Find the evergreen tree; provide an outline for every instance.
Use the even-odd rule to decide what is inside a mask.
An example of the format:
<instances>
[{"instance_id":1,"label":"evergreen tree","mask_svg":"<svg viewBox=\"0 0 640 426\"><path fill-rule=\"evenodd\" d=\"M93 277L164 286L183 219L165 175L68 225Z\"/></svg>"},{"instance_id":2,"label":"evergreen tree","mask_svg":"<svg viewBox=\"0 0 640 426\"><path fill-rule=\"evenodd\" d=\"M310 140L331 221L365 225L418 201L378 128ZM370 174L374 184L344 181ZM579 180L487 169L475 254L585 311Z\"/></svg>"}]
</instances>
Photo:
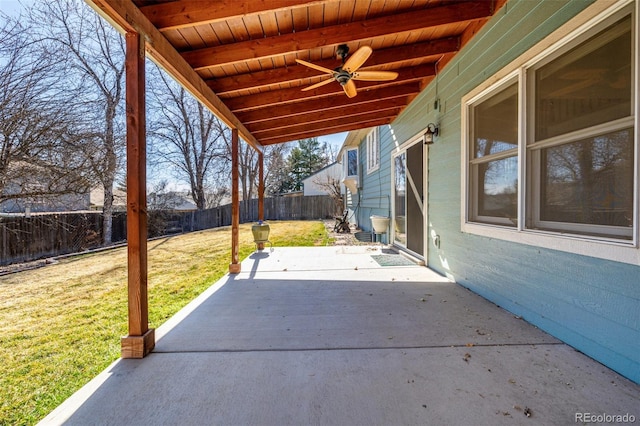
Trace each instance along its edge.
<instances>
[{"instance_id":1,"label":"evergreen tree","mask_svg":"<svg viewBox=\"0 0 640 426\"><path fill-rule=\"evenodd\" d=\"M286 168L286 177L282 182L280 188L280 192L290 192L302 190L302 180L319 170L328 164L330 159L327 154L328 150L327 143L320 143L317 138L298 140L298 146L292 149L287 159Z\"/></svg>"}]
</instances>

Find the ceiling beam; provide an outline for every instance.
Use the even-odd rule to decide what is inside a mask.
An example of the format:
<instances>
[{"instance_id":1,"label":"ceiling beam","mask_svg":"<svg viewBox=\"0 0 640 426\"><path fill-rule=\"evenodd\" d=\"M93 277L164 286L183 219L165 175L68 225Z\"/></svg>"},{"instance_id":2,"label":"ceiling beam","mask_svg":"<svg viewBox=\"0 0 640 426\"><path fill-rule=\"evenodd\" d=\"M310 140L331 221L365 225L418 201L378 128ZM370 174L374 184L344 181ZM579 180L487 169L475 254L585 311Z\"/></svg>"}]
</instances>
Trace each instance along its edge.
<instances>
[{"instance_id":1,"label":"ceiling beam","mask_svg":"<svg viewBox=\"0 0 640 426\"><path fill-rule=\"evenodd\" d=\"M293 125L277 129L268 129L254 133L258 139L264 138L266 140L287 135L293 135L313 131L323 131L346 125L363 121L367 121L383 119L387 119L391 120L398 115L397 109L390 109L378 111L361 111L348 117L340 117L309 123L299 122ZM333 133L332 131L327 133Z\"/></svg>"},{"instance_id":2,"label":"ceiling beam","mask_svg":"<svg viewBox=\"0 0 640 426\"><path fill-rule=\"evenodd\" d=\"M209 87L220 96L228 94L233 95L234 91L254 89L278 84L289 83L296 80L315 77L319 76L318 71L302 66L288 66L274 69L205 80ZM451 37L442 39L418 43L397 47L375 50L361 70L365 70L379 66L392 64L397 62L418 60L431 57L438 57L444 54L458 52L460 44L459 37ZM341 63L334 58L315 62L316 64L329 69L333 69Z\"/></svg>"},{"instance_id":3,"label":"ceiling beam","mask_svg":"<svg viewBox=\"0 0 640 426\"><path fill-rule=\"evenodd\" d=\"M345 96L343 89L336 81L314 90L302 91L302 87L297 87L270 91L256 94L233 98L225 99L226 103L232 111L237 112L273 105L290 103L329 96ZM384 82L358 81L356 83L359 93L363 93L369 90L385 87L396 86L421 80L435 75L435 68L434 64L427 64L422 66L405 68L398 70L399 76L396 80Z\"/></svg>"},{"instance_id":4,"label":"ceiling beam","mask_svg":"<svg viewBox=\"0 0 640 426\"><path fill-rule=\"evenodd\" d=\"M223 122L231 128L236 128L242 138L255 149L261 152L262 148L256 139L221 100L205 83L202 79L186 62L168 41L149 21L131 1L115 0L85 0L89 5L121 32L138 32L145 41L146 51L150 57Z\"/></svg>"},{"instance_id":5,"label":"ceiling beam","mask_svg":"<svg viewBox=\"0 0 640 426\"><path fill-rule=\"evenodd\" d=\"M345 97L342 102L337 102L337 97L330 97L319 99L312 99L308 101L282 105L277 108L266 108L237 113L238 118L248 125L255 123L310 113L318 111L337 109L342 109L348 106L366 107L370 109L374 109L369 104L395 99L399 99L408 105L408 98L417 95L420 91L420 84L416 82L407 84L383 88L376 90L371 90L360 94L354 98L349 99Z\"/></svg>"},{"instance_id":6,"label":"ceiling beam","mask_svg":"<svg viewBox=\"0 0 640 426\"><path fill-rule=\"evenodd\" d=\"M490 1L447 4L427 9L390 15L366 20L257 39L183 52L182 57L196 70L242 62L251 59L267 58L290 53L295 53L314 48L336 45L349 41L355 43L362 40L439 26L457 22L463 22L490 17L492 10Z\"/></svg>"},{"instance_id":7,"label":"ceiling beam","mask_svg":"<svg viewBox=\"0 0 640 426\"><path fill-rule=\"evenodd\" d=\"M144 15L161 31L176 29L205 24L266 12L274 12L295 7L305 7L317 4L325 4L327 0L322 1L296 0L254 0L242 2L237 0L220 0L214 1L192 0L181 0L150 5L139 7Z\"/></svg>"},{"instance_id":8,"label":"ceiling beam","mask_svg":"<svg viewBox=\"0 0 640 426\"><path fill-rule=\"evenodd\" d=\"M406 97L404 98L386 99L375 103L371 103L365 108L360 105L352 105L345 107L310 112L293 116L281 117L274 117L272 120L259 122L248 126L253 135L259 140L261 132L289 127L300 123L304 123L308 124L340 118L345 119L349 117L354 117L370 111L379 111L392 110L396 112L390 115L397 115L406 105Z\"/></svg>"},{"instance_id":9,"label":"ceiling beam","mask_svg":"<svg viewBox=\"0 0 640 426\"><path fill-rule=\"evenodd\" d=\"M371 103L364 108L360 105L349 105L348 107L336 108L325 110L308 112L304 114L300 114L286 117L276 117L272 120L259 122L248 126L254 136L259 139L260 137L259 132L263 132L267 130L273 130L293 126L299 123L307 123L307 124L330 120L337 118L347 118L366 113L371 114L371 111L396 110L394 115L398 115L407 104L406 98L396 98L394 99L386 99L375 103Z\"/></svg>"},{"instance_id":10,"label":"ceiling beam","mask_svg":"<svg viewBox=\"0 0 640 426\"><path fill-rule=\"evenodd\" d=\"M393 121L393 117L384 117L365 121L349 123L345 125L341 125L330 128L325 128L321 130L308 131L301 133L292 133L274 137L272 138L261 138L260 141L263 145L268 145L288 142L331 134L350 131L359 129L379 126L388 124Z\"/></svg>"}]
</instances>

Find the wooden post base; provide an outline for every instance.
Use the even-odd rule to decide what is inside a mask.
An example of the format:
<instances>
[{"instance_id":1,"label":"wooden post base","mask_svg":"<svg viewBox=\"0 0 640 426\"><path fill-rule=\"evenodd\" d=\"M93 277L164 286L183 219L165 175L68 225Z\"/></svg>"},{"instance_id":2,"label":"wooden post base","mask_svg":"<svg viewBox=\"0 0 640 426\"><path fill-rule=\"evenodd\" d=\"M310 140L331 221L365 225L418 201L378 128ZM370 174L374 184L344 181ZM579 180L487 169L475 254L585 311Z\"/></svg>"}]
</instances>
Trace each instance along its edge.
<instances>
[{"instance_id":1,"label":"wooden post base","mask_svg":"<svg viewBox=\"0 0 640 426\"><path fill-rule=\"evenodd\" d=\"M231 263L229 266L229 273L234 274L240 273L241 271L241 264L239 263Z\"/></svg>"},{"instance_id":2,"label":"wooden post base","mask_svg":"<svg viewBox=\"0 0 640 426\"><path fill-rule=\"evenodd\" d=\"M155 333L154 329L149 329L143 336L126 336L121 338L121 356L123 359L132 358L139 359L143 358L151 352L155 346Z\"/></svg>"}]
</instances>

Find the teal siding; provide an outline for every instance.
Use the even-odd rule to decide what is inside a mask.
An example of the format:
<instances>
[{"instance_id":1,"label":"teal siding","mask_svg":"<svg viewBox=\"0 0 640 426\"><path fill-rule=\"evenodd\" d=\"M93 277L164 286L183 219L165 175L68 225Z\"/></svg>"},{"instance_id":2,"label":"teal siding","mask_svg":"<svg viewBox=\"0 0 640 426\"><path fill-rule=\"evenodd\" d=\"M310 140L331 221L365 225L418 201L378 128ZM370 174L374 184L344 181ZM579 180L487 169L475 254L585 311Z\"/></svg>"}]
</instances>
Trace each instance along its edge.
<instances>
[{"instance_id":1,"label":"teal siding","mask_svg":"<svg viewBox=\"0 0 640 426\"><path fill-rule=\"evenodd\" d=\"M350 207L354 212L359 228L365 231L371 231L371 225L370 216L375 215L389 217L391 213L390 194L391 174L391 146L383 141L389 139L389 126L379 127L379 137L381 142L380 151L380 167L371 173L367 173L366 161L367 153L366 138L359 142L359 162L360 176L362 180L360 183L361 189L358 193L353 195ZM382 242L389 243L389 238L388 234L382 237Z\"/></svg>"},{"instance_id":2,"label":"teal siding","mask_svg":"<svg viewBox=\"0 0 640 426\"><path fill-rule=\"evenodd\" d=\"M364 167L361 197L362 208L358 214L359 225L368 230L370 213L389 215L387 204L366 210L380 194L391 194L391 152L396 143L400 145L424 129L428 122L440 122L441 134L429 150L428 190L429 222L428 235L432 230L440 236L440 248L436 248L429 238L428 262L431 268L454 279L461 284L550 333L636 382L640 382L640 266L620 263L468 234L461 232L461 98L470 91L588 6L592 1L546 1L510 0L499 12L438 76L438 97L441 101L441 110L435 112L436 84L432 83L392 124L381 128L381 166L379 172L367 175ZM360 159L366 158L366 145L361 145Z\"/></svg>"}]
</instances>

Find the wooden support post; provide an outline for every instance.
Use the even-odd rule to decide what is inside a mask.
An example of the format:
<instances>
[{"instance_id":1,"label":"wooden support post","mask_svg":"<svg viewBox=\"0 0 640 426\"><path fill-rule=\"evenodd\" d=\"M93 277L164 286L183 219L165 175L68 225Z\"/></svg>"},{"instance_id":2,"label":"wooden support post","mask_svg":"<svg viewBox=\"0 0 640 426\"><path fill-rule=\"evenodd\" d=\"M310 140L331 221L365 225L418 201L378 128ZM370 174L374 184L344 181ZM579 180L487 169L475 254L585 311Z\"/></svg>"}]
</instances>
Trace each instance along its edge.
<instances>
[{"instance_id":1,"label":"wooden support post","mask_svg":"<svg viewBox=\"0 0 640 426\"><path fill-rule=\"evenodd\" d=\"M147 216L146 193L146 150L145 85L145 56L144 43L138 33L126 33L126 56L125 61L126 71L127 179L127 236L128 258L128 327L129 335L121 338L121 358L144 358L155 346L154 330L148 328L147 265Z\"/></svg>"},{"instance_id":2,"label":"wooden support post","mask_svg":"<svg viewBox=\"0 0 640 426\"><path fill-rule=\"evenodd\" d=\"M262 152L258 152L259 170L259 174L258 197L258 221L264 221L264 189L265 191L264 182L264 156ZM262 243L257 243L257 249L263 251L265 243L261 242Z\"/></svg>"},{"instance_id":3,"label":"wooden support post","mask_svg":"<svg viewBox=\"0 0 640 426\"><path fill-rule=\"evenodd\" d=\"M232 130L232 232L231 263L229 266L229 273L236 274L241 271L241 265L239 259L239 141L238 130L234 128Z\"/></svg>"}]
</instances>

